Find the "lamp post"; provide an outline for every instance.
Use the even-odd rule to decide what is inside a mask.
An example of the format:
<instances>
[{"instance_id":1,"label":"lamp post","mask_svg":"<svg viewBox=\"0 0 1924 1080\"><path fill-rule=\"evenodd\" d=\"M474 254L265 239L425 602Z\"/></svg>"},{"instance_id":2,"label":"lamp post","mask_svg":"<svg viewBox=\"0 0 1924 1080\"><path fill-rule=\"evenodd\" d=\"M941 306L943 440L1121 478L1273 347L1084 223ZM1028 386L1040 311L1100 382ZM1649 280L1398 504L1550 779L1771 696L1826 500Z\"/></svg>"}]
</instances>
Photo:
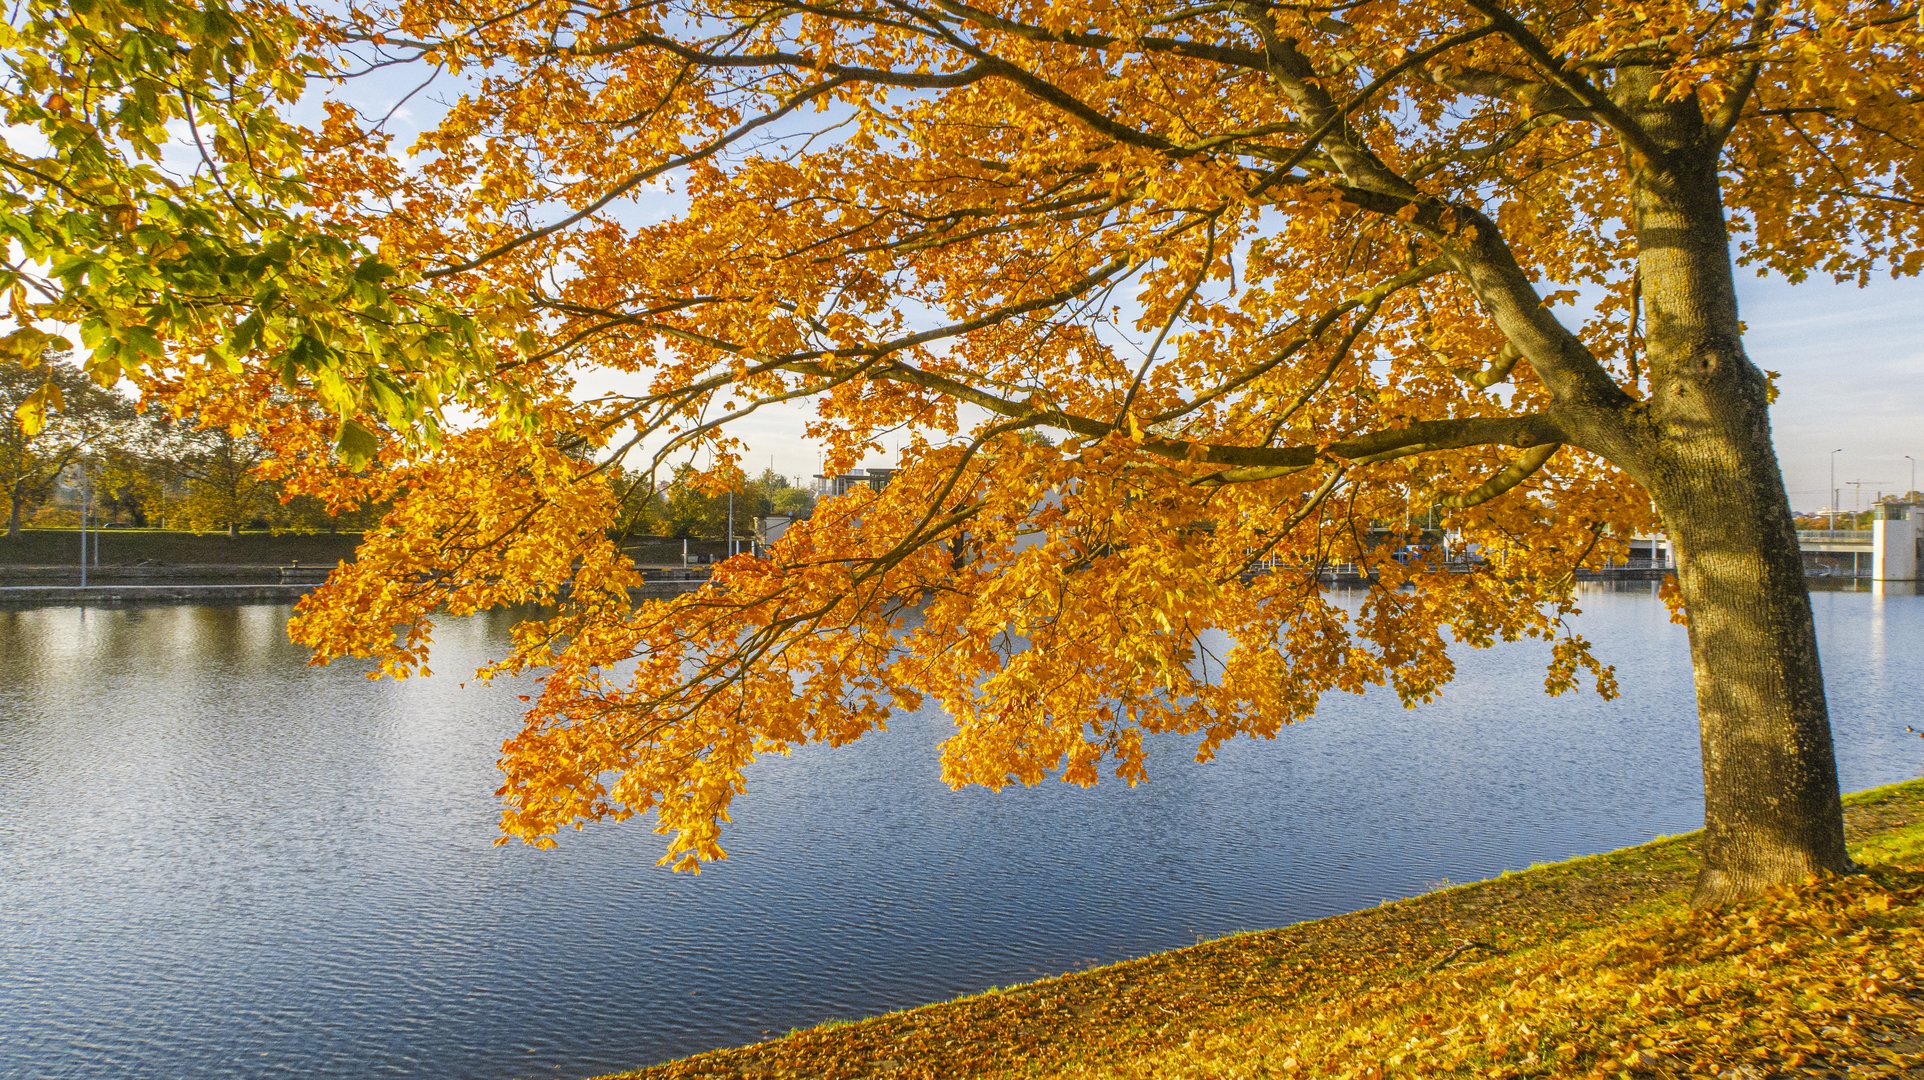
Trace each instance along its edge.
<instances>
[{"instance_id":1,"label":"lamp post","mask_svg":"<svg viewBox=\"0 0 1924 1080\"><path fill-rule=\"evenodd\" d=\"M1906 493L1906 499L1908 500L1918 492L1916 471L1917 465L1916 458L1911 455L1907 454L1903 456L1910 462L1911 476L1910 486Z\"/></svg>"},{"instance_id":2,"label":"lamp post","mask_svg":"<svg viewBox=\"0 0 1924 1080\"><path fill-rule=\"evenodd\" d=\"M1835 477L1835 454L1841 452L1841 448L1833 450L1830 455L1830 482L1827 529L1829 531L1835 532L1835 511L1837 499L1837 493Z\"/></svg>"},{"instance_id":3,"label":"lamp post","mask_svg":"<svg viewBox=\"0 0 1924 1080\"><path fill-rule=\"evenodd\" d=\"M90 478L85 460L74 464L74 481L78 489L79 499L79 537L80 541L79 584L84 590L88 585L89 547L88 543L89 509L91 498Z\"/></svg>"}]
</instances>

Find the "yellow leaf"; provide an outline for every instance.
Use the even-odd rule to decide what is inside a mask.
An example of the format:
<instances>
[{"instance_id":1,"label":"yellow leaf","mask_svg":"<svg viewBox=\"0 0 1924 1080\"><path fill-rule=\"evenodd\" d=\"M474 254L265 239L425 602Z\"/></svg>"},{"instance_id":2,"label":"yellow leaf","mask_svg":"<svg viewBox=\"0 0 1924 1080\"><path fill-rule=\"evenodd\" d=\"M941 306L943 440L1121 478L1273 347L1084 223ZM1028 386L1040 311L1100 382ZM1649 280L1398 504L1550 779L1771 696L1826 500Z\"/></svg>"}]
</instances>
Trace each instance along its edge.
<instances>
[{"instance_id":1,"label":"yellow leaf","mask_svg":"<svg viewBox=\"0 0 1924 1080\"><path fill-rule=\"evenodd\" d=\"M44 430L50 411L58 411L65 403L58 386L50 379L25 398L16 410L16 417L23 432L30 438Z\"/></svg>"}]
</instances>

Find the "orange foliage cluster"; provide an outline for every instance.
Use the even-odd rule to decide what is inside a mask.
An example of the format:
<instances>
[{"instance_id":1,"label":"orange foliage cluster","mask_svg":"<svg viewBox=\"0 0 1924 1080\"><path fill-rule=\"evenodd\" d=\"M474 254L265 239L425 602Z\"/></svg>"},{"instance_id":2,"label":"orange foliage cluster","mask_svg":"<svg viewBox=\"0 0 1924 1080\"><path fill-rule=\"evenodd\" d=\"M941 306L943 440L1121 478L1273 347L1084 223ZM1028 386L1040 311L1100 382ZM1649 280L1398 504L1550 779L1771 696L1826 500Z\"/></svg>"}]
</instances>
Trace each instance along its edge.
<instances>
[{"instance_id":1,"label":"orange foliage cluster","mask_svg":"<svg viewBox=\"0 0 1924 1080\"><path fill-rule=\"evenodd\" d=\"M494 348L490 433L451 440L429 456L395 450L400 503L354 569L307 601L295 632L323 658L364 655L394 673L423 662L429 612L537 599L559 607L524 627L504 670L547 670L525 730L504 747L505 832L544 845L562 828L650 812L679 869L722 856L721 826L755 756L861 737L899 708L932 697L956 718L942 772L955 785L1145 778L1144 733L1193 735L1200 758L1234 735L1273 736L1329 693L1389 684L1408 703L1430 698L1454 674L1447 648L1531 637L1555 641L1546 688L1615 690L1611 673L1568 628L1573 573L1624 556L1626 537L1657 525L1650 499L1629 476L1567 442L1552 414L1575 399L1653 391L1640 343L1629 176L1654 149L1596 73L1663 58L1650 100L1693 98L1727 147L1739 257L1794 274L1909 263L1920 224L1884 200L1808 198L1849 142L1861 184L1902 190L1924 162L1878 134L1915 113L1917 27L1876 3L1747 14L1674 1L1592 13L1445 1L1345 5L1339 20L1309 9L1041 3L906 8L887 18L813 7L638 5L594 13L560 1L492 6L404 0L357 9L323 34L343 49L465 72L472 84L404 158L351 109L332 110L310 167L336 221L373 241L397 276L467 310ZM740 463L729 419L807 398L832 472L857 462L894 429L909 432L892 486L829 503L766 553L723 566L701 594L631 607L620 599L631 578L601 533L615 515L596 462L633 450L704 455L719 479ZM1440 574L1440 552L1392 557L1431 518L1485 561L1482 573ZM1316 569L1360 564L1377 583L1354 609L1318 591ZM581 394L587 372L619 389ZM1853 244L1817 243L1846 222Z\"/></svg>"},{"instance_id":2,"label":"orange foliage cluster","mask_svg":"<svg viewBox=\"0 0 1924 1080\"><path fill-rule=\"evenodd\" d=\"M1527 637L1556 641L1547 689L1614 682L1568 625L1573 574L1625 555L1628 536L1658 525L1648 486L1672 437L1706 425L1650 418L1697 391L1702 340L1655 349L1657 325L1705 305L1637 198L1724 185L1689 223L1721 275L1727 256L1791 276L1924 270L1924 159L1913 138L1924 93L1916 6L1887 0L1578 6L1486 0L1379 0L1325 7L1034 0L867 4L390 0L341 8L99 3L86 16L37 0L0 36L13 82L9 121L37 126L58 149L12 158L1 230L59 280L31 294L18 267L2 274L16 321L78 323L98 374L260 409L295 489L345 505L392 496L395 510L353 565L305 602L294 632L325 660L353 654L400 675L425 662L431 612L545 602L499 669L547 672L526 729L505 746L504 829L535 843L588 821L652 813L676 867L722 856L720 825L755 756L859 738L899 705L933 697L957 718L942 770L957 785L1145 777L1144 733L1186 733L1204 758L1226 737L1274 735L1330 693L1387 684L1410 703L1431 697L1454 673L1446 648ZM634 574L607 537L618 511L609 462L635 473L693 456L718 484L740 469L734 419L805 400L832 473L907 435L893 486L829 503L759 559L733 560L696 596L631 605ZM382 118L334 101L314 131L288 121L286 102L412 65L455 97L412 146L396 145ZM172 130L210 116L202 170L171 180L149 161ZM1440 573L1438 551L1396 557L1430 520L1484 560L1482 573ZM1314 574L1328 564L1358 564L1376 582L1359 607L1323 595ZM339 418L329 431L273 403L266 376ZM50 339L29 325L6 348L37 353ZM1746 461L1766 502L1775 465Z\"/></svg>"}]
</instances>

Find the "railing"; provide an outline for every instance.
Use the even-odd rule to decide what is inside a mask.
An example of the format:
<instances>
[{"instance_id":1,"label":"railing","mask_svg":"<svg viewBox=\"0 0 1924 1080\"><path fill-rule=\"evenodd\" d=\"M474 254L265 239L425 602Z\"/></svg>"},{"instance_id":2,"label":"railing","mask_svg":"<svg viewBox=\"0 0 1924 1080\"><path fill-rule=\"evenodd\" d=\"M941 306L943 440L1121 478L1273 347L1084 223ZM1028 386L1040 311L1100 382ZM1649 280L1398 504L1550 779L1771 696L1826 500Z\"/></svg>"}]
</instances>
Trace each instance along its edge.
<instances>
[{"instance_id":1,"label":"railing","mask_svg":"<svg viewBox=\"0 0 1924 1080\"><path fill-rule=\"evenodd\" d=\"M1798 542L1831 542L1872 544L1872 530L1797 530Z\"/></svg>"}]
</instances>

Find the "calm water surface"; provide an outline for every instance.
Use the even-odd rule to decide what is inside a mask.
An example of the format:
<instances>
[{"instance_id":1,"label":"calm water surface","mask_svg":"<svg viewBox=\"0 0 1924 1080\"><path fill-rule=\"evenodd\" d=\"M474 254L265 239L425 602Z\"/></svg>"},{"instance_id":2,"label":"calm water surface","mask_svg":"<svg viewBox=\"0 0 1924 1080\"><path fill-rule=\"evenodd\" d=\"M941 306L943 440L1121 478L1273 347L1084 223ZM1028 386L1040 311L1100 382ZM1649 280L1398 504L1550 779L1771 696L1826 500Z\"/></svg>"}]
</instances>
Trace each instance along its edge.
<instances>
[{"instance_id":1,"label":"calm water surface","mask_svg":"<svg viewBox=\"0 0 1924 1080\"><path fill-rule=\"evenodd\" d=\"M1646 588L1589 593L1582 629L1620 669L1622 699L1542 697L1542 649L1520 646L1463 655L1460 680L1441 703L1405 712L1390 694L1333 698L1320 716L1269 742L1235 742L1204 767L1167 742L1146 786L950 792L938 780L934 748L947 722L934 712L901 717L884 736L759 764L727 840L735 858L694 878L653 868L662 841L636 824L569 835L555 852L493 846L496 747L518 722L520 686L460 686L460 676L500 649L507 623L477 617L444 628L430 679L376 684L348 669L307 669L275 606L0 610L0 1076L581 1076L1127 957L1243 929L1277 925L1698 826L1701 794L1685 641ZM1907 732L1924 663L1924 599L1856 593L1815 597L1845 787L1857 790L1924 771L1924 741Z\"/></svg>"}]
</instances>

